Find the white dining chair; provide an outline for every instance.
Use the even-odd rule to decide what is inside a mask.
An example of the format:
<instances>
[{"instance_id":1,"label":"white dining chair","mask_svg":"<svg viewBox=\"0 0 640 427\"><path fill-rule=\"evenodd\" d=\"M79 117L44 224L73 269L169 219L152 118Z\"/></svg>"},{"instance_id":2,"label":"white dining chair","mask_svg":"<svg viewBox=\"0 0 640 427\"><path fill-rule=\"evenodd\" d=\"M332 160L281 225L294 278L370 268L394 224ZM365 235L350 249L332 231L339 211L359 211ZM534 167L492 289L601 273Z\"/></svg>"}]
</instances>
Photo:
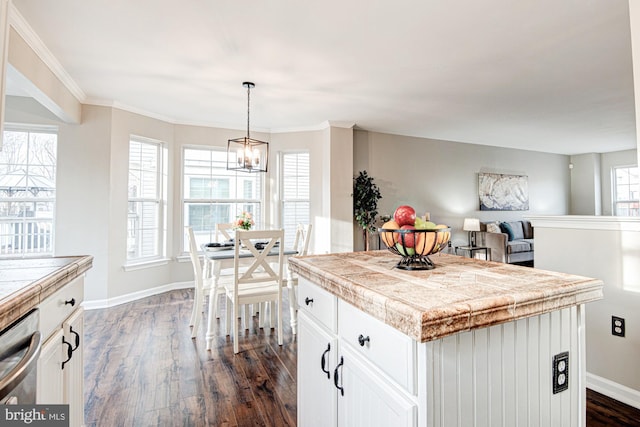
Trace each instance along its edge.
<instances>
[{"instance_id":1,"label":"white dining chair","mask_svg":"<svg viewBox=\"0 0 640 427\"><path fill-rule=\"evenodd\" d=\"M228 241L233 238L234 230L234 223L216 223L215 228L215 232L214 236L215 242L221 243L223 241Z\"/></svg>"},{"instance_id":2,"label":"white dining chair","mask_svg":"<svg viewBox=\"0 0 640 427\"><path fill-rule=\"evenodd\" d=\"M220 243L231 240L235 232L234 225L233 223L216 223L214 233L214 243ZM205 266L204 273L205 277L216 276L216 277L231 276L233 273L231 269L226 269L222 271L213 271L213 263L205 259Z\"/></svg>"},{"instance_id":3,"label":"white dining chair","mask_svg":"<svg viewBox=\"0 0 640 427\"><path fill-rule=\"evenodd\" d=\"M215 242L219 243L233 239L235 235L236 227L235 223L216 223L214 236ZM221 269L218 263L216 271L211 270L212 267L210 262L208 262L205 274L212 275L218 278L219 288L222 287L224 290L224 284L220 282L226 280L231 281L233 278L233 269L229 268ZM258 313L256 304L251 311L250 306L246 305L244 308L244 312L242 317L245 329L248 329L250 321L251 313L254 315ZM218 310L216 311L216 318L220 318Z\"/></svg>"},{"instance_id":4,"label":"white dining chair","mask_svg":"<svg viewBox=\"0 0 640 427\"><path fill-rule=\"evenodd\" d=\"M238 319L239 309L241 305L266 303L267 302L275 303L274 309L277 324L278 344L282 346L282 290L284 263L284 230L261 230L249 231L237 230L235 239L234 256L234 279L231 284L226 284L227 308L226 334L230 334L230 324L232 330L234 354L239 352L239 332ZM241 251L246 251L251 261L245 269L240 267L241 258L240 257ZM271 250L278 250L278 262L272 262L267 257ZM255 248L254 241L261 241L265 243L259 248Z\"/></svg>"},{"instance_id":5,"label":"white dining chair","mask_svg":"<svg viewBox=\"0 0 640 427\"><path fill-rule=\"evenodd\" d=\"M287 262L286 269L286 286L288 291L288 295L290 312L290 320L293 335L297 334L297 312L298 308L297 301L297 292L298 278L297 274L291 273ZM302 256L307 255L309 246L312 229L312 224L298 224L296 228L296 232L293 249L298 252L296 256Z\"/></svg>"},{"instance_id":6,"label":"white dining chair","mask_svg":"<svg viewBox=\"0 0 640 427\"><path fill-rule=\"evenodd\" d=\"M203 309L205 305L205 296L209 296L209 304L214 304L214 313L216 304L218 300L218 291L221 286L216 286L212 277L205 277L202 266L193 228L190 226L186 226L185 231L188 237L189 253L193 268L194 274L194 302L190 322L192 329L191 337L196 338Z\"/></svg>"}]
</instances>

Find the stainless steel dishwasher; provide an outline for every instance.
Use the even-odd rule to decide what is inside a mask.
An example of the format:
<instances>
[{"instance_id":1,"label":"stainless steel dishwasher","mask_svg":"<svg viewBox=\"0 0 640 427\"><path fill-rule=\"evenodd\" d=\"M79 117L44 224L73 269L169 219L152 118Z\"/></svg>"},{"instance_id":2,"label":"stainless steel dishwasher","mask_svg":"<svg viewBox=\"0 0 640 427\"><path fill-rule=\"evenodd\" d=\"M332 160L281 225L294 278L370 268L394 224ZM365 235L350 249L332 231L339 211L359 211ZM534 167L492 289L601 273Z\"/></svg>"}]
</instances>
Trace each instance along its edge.
<instances>
[{"instance_id":1,"label":"stainless steel dishwasher","mask_svg":"<svg viewBox=\"0 0 640 427\"><path fill-rule=\"evenodd\" d=\"M41 349L41 335L38 329L38 310L35 308L0 332L0 404L36 404L37 364Z\"/></svg>"}]
</instances>

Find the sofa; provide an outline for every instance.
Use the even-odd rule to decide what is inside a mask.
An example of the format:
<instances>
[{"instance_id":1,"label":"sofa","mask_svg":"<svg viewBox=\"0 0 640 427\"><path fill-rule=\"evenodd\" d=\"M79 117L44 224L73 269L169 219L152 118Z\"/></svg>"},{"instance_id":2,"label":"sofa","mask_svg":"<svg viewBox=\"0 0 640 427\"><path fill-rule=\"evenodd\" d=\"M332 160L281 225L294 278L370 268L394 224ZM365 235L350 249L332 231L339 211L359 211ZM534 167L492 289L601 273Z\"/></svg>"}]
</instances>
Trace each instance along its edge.
<instances>
[{"instance_id":1,"label":"sofa","mask_svg":"<svg viewBox=\"0 0 640 427\"><path fill-rule=\"evenodd\" d=\"M491 260L507 263L521 263L529 265L533 265L534 255L534 230L529 221L525 220L518 221L505 221L481 222L480 227L481 231L480 236L483 241L484 246L489 248Z\"/></svg>"}]
</instances>

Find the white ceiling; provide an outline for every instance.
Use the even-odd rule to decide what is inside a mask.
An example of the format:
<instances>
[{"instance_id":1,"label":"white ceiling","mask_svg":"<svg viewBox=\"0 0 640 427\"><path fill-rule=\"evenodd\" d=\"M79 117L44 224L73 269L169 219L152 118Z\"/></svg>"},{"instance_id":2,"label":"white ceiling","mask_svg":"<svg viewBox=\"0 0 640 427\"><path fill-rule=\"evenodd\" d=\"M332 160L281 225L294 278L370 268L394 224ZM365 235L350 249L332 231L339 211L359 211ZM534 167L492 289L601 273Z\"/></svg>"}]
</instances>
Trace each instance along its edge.
<instances>
[{"instance_id":1,"label":"white ceiling","mask_svg":"<svg viewBox=\"0 0 640 427\"><path fill-rule=\"evenodd\" d=\"M176 0L12 0L17 9L83 93L82 102L119 107L177 123L208 125L241 129L246 127L246 91L240 84L247 79L257 84L251 92L251 129L274 131L315 128L327 121L354 123L358 128L389 133L566 154L613 151L636 148L635 123L628 0L273 0L266 1Z\"/></svg>"}]
</instances>

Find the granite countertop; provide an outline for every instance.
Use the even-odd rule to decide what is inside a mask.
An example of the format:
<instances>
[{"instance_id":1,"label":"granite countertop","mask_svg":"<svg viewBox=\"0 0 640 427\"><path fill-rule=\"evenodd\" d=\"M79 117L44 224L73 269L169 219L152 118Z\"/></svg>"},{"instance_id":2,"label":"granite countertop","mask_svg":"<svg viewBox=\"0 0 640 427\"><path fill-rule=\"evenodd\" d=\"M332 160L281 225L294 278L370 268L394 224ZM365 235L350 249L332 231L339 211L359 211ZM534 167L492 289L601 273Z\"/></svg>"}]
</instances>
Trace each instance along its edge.
<instances>
[{"instance_id":1,"label":"granite countertop","mask_svg":"<svg viewBox=\"0 0 640 427\"><path fill-rule=\"evenodd\" d=\"M6 259L0 260L0 331L38 305L46 298L75 278L92 267L93 256L71 256L69 257L61 257Z\"/></svg>"},{"instance_id":2,"label":"granite countertop","mask_svg":"<svg viewBox=\"0 0 640 427\"><path fill-rule=\"evenodd\" d=\"M429 256L436 266L434 270L409 271L393 268L401 258L385 250L378 251L313 255L289 258L289 264L292 271L318 285L329 292L420 342L425 342L463 331L490 326L598 300L603 297L603 284L601 280L526 267L442 254Z\"/></svg>"}]
</instances>

